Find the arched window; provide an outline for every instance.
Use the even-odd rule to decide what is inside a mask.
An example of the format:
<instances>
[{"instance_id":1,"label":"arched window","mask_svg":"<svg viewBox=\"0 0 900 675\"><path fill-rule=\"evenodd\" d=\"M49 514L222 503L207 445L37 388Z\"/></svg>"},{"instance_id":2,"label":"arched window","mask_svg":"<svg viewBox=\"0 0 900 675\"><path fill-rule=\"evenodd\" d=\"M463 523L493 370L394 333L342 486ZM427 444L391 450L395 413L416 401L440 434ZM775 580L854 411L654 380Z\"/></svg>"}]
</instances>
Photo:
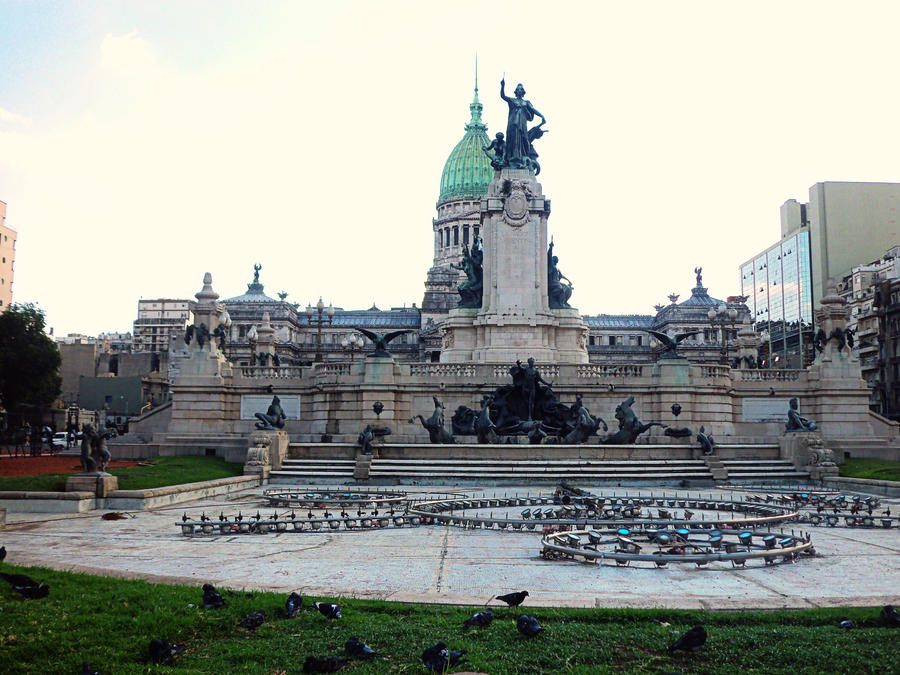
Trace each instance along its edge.
<instances>
[{"instance_id":1,"label":"arched window","mask_svg":"<svg viewBox=\"0 0 900 675\"><path fill-rule=\"evenodd\" d=\"M469 226L464 224L463 229L463 243L466 245L470 244L469 243Z\"/></svg>"},{"instance_id":2,"label":"arched window","mask_svg":"<svg viewBox=\"0 0 900 675\"><path fill-rule=\"evenodd\" d=\"M458 226L454 226L453 229L453 242L454 246L459 245L459 230Z\"/></svg>"}]
</instances>

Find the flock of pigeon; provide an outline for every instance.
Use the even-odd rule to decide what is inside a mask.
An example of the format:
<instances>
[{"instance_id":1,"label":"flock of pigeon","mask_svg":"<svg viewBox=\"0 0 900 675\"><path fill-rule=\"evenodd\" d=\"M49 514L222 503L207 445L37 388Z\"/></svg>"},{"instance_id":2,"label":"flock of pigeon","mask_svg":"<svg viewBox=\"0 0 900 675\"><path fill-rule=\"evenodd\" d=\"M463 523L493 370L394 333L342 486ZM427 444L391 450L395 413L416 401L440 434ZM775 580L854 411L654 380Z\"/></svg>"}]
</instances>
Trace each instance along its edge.
<instances>
[{"instance_id":1,"label":"flock of pigeon","mask_svg":"<svg viewBox=\"0 0 900 675\"><path fill-rule=\"evenodd\" d=\"M370 659L378 653L354 635L345 644L345 658L334 656L307 656L303 668L303 673L329 673L338 671L347 664L349 659ZM453 650L443 641L422 651L422 662L429 671L443 673L460 663L467 652L463 649ZM39 599L49 596L49 585L35 581L26 575L0 572L0 576L18 593L27 599ZM158 664L171 664L179 654L186 650L186 646L169 643L166 639L154 638L149 642L149 661ZM689 630L668 648L669 654L676 651L697 652L705 645L708 635L703 626L697 626ZM544 630L536 618L527 614L520 614L516 621L517 631L527 638L534 638ZM208 610L220 609L227 604L222 594L207 582L202 587L202 606ZM464 628L488 628L494 619L493 609L489 607L474 614L463 623ZM312 607L328 620L336 620L342 617L340 606L334 603L314 602ZM518 608L529 595L527 590L492 597L489 601L500 600L512 608ZM285 612L288 619L296 618L303 607L302 597L293 591L286 600ZM243 618L239 625L249 630L256 630L266 622L265 610L259 610ZM881 619L887 626L900 627L900 611L889 605L881 610ZM838 625L844 629L852 629L856 626L850 619L842 618ZM83 675L98 675L86 661L83 665ZM6 558L6 548L0 545L0 563Z\"/></svg>"}]
</instances>

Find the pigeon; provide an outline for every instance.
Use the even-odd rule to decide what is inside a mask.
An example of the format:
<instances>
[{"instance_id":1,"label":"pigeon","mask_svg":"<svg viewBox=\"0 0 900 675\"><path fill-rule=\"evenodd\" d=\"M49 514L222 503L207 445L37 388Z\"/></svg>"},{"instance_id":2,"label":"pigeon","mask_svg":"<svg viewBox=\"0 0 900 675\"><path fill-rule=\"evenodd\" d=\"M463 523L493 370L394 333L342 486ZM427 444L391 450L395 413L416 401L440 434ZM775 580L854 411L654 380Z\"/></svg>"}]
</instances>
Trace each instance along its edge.
<instances>
[{"instance_id":1,"label":"pigeon","mask_svg":"<svg viewBox=\"0 0 900 675\"><path fill-rule=\"evenodd\" d=\"M104 520L123 520L128 519L128 516L120 512L111 512L109 513L105 513L100 517Z\"/></svg>"},{"instance_id":2,"label":"pigeon","mask_svg":"<svg viewBox=\"0 0 900 675\"><path fill-rule=\"evenodd\" d=\"M335 672L348 663L346 659L334 657L320 657L308 656L305 661L303 667L303 673L330 673Z\"/></svg>"},{"instance_id":3,"label":"pigeon","mask_svg":"<svg viewBox=\"0 0 900 675\"><path fill-rule=\"evenodd\" d=\"M49 594L49 587L45 584L37 582L25 575L19 574L0 573L0 576L10 584L16 592L20 593L23 597L31 599L37 599L45 597Z\"/></svg>"},{"instance_id":4,"label":"pigeon","mask_svg":"<svg viewBox=\"0 0 900 675\"><path fill-rule=\"evenodd\" d=\"M452 651L448 649L446 643L440 642L435 645L424 650L423 649L422 658L423 663L428 670L435 672L444 672L461 662L463 655L467 654L466 650Z\"/></svg>"},{"instance_id":5,"label":"pigeon","mask_svg":"<svg viewBox=\"0 0 900 675\"><path fill-rule=\"evenodd\" d=\"M517 607L523 603L525 598L529 595L528 591L521 591L517 592L507 594L495 596L495 598L504 602L510 607Z\"/></svg>"},{"instance_id":6,"label":"pigeon","mask_svg":"<svg viewBox=\"0 0 900 675\"><path fill-rule=\"evenodd\" d=\"M698 652L705 643L707 639L707 631L701 626L696 626L688 631L680 638L668 648L668 652L671 653L677 650L690 651Z\"/></svg>"},{"instance_id":7,"label":"pigeon","mask_svg":"<svg viewBox=\"0 0 900 675\"><path fill-rule=\"evenodd\" d=\"M94 670L91 666L89 662L83 662L82 667L82 675L99 675L98 671Z\"/></svg>"},{"instance_id":8,"label":"pigeon","mask_svg":"<svg viewBox=\"0 0 900 675\"><path fill-rule=\"evenodd\" d=\"M527 614L523 614L518 617L517 622L517 630L523 635L528 638L534 637L539 633L544 630L535 617Z\"/></svg>"},{"instance_id":9,"label":"pigeon","mask_svg":"<svg viewBox=\"0 0 900 675\"><path fill-rule=\"evenodd\" d=\"M882 610L880 615L882 619L888 626L895 627L900 627L900 611L890 605L886 605Z\"/></svg>"},{"instance_id":10,"label":"pigeon","mask_svg":"<svg viewBox=\"0 0 900 675\"><path fill-rule=\"evenodd\" d=\"M0 562L1 562L5 559L7 552L5 546L0 546Z\"/></svg>"},{"instance_id":11,"label":"pigeon","mask_svg":"<svg viewBox=\"0 0 900 675\"><path fill-rule=\"evenodd\" d=\"M476 626L482 628L488 627L494 618L492 609L489 608L485 610L480 611L473 615L464 622L464 628L470 628Z\"/></svg>"},{"instance_id":12,"label":"pigeon","mask_svg":"<svg viewBox=\"0 0 900 675\"><path fill-rule=\"evenodd\" d=\"M355 658L361 658L363 659L373 657L378 653L356 637L350 637L345 645L345 651L348 656Z\"/></svg>"},{"instance_id":13,"label":"pigeon","mask_svg":"<svg viewBox=\"0 0 900 675\"><path fill-rule=\"evenodd\" d=\"M265 620L265 612L261 610L250 614L240 621L241 626L250 630L255 630L263 624Z\"/></svg>"},{"instance_id":14,"label":"pigeon","mask_svg":"<svg viewBox=\"0 0 900 675\"><path fill-rule=\"evenodd\" d=\"M202 602L205 609L217 609L225 606L226 602L219 592L210 584L208 582L202 586L203 593Z\"/></svg>"},{"instance_id":15,"label":"pigeon","mask_svg":"<svg viewBox=\"0 0 900 675\"><path fill-rule=\"evenodd\" d=\"M329 619L341 619L341 610L338 605L330 603L326 603L314 602L313 605L322 615Z\"/></svg>"},{"instance_id":16,"label":"pigeon","mask_svg":"<svg viewBox=\"0 0 900 675\"><path fill-rule=\"evenodd\" d=\"M294 591L289 596L286 602L286 611L288 618L296 618L297 615L302 605L302 597Z\"/></svg>"},{"instance_id":17,"label":"pigeon","mask_svg":"<svg viewBox=\"0 0 900 675\"><path fill-rule=\"evenodd\" d=\"M184 651L187 647L172 644L165 640L157 638L150 640L149 650L151 659L154 663L161 664L168 664L172 663L176 655Z\"/></svg>"},{"instance_id":18,"label":"pigeon","mask_svg":"<svg viewBox=\"0 0 900 675\"><path fill-rule=\"evenodd\" d=\"M856 628L855 622L845 617L840 619L838 624L840 628L847 630Z\"/></svg>"}]
</instances>

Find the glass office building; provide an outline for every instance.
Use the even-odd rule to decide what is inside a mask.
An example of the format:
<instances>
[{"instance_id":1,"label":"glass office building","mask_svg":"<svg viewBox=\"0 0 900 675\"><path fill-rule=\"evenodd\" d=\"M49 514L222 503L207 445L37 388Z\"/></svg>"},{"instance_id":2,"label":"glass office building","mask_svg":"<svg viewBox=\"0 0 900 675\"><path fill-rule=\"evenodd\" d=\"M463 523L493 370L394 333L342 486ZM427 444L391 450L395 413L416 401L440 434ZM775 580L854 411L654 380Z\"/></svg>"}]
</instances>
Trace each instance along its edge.
<instances>
[{"instance_id":1,"label":"glass office building","mask_svg":"<svg viewBox=\"0 0 900 675\"><path fill-rule=\"evenodd\" d=\"M740 269L742 295L747 296L747 304L755 321L757 331L763 338L759 357L769 368L803 368L814 359L813 334L813 306L809 233L804 229L796 232L742 265Z\"/></svg>"}]
</instances>

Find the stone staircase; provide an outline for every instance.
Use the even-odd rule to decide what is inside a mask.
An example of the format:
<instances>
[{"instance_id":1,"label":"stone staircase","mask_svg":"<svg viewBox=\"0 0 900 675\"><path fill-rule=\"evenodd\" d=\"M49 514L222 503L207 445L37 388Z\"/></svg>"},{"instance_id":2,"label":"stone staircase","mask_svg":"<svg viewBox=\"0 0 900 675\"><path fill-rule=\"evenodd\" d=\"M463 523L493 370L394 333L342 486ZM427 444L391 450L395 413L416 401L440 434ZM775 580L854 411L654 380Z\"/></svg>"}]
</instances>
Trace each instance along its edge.
<instances>
[{"instance_id":1,"label":"stone staircase","mask_svg":"<svg viewBox=\"0 0 900 675\"><path fill-rule=\"evenodd\" d=\"M809 479L809 473L798 471L790 461L778 459L732 459L720 461L727 473L728 482L752 481L758 483L763 483L789 480L800 481Z\"/></svg>"},{"instance_id":2,"label":"stone staircase","mask_svg":"<svg viewBox=\"0 0 900 675\"><path fill-rule=\"evenodd\" d=\"M678 484L682 481L698 482L709 484L713 483L713 476L703 459L631 460L552 459L439 459L378 459L371 461L368 479L382 483L417 484L433 484L458 483L499 485L554 484L562 480L574 482L625 484Z\"/></svg>"},{"instance_id":3,"label":"stone staircase","mask_svg":"<svg viewBox=\"0 0 900 675\"><path fill-rule=\"evenodd\" d=\"M302 484L325 482L346 482L354 480L354 468L356 463L354 459L340 458L331 459L315 458L308 458L304 459L284 459L280 470L271 470L270 477L270 482Z\"/></svg>"}]
</instances>

